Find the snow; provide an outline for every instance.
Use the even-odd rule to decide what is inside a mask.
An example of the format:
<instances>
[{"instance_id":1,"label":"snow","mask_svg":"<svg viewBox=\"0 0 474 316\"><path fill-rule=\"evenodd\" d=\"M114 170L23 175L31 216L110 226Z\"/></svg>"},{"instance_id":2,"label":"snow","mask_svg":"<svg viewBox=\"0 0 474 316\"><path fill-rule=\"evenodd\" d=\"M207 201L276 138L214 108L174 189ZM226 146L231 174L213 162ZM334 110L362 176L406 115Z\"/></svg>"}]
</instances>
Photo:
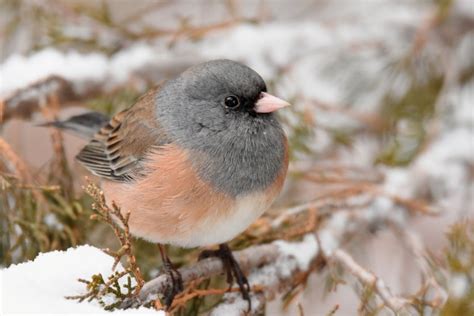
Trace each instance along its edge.
<instances>
[{"instance_id":1,"label":"snow","mask_svg":"<svg viewBox=\"0 0 474 316\"><path fill-rule=\"evenodd\" d=\"M48 213L44 218L44 222L47 226L52 228L56 230L61 230L65 227L64 226L58 219L56 215L52 213Z\"/></svg>"},{"instance_id":2,"label":"snow","mask_svg":"<svg viewBox=\"0 0 474 316\"><path fill-rule=\"evenodd\" d=\"M285 256L290 256L296 259L298 268L304 271L308 269L312 259L315 257L318 251L318 246L316 238L313 234L306 234L301 242L296 242L276 241L275 244L279 247L279 251Z\"/></svg>"},{"instance_id":3,"label":"snow","mask_svg":"<svg viewBox=\"0 0 474 316\"><path fill-rule=\"evenodd\" d=\"M126 81L132 73L169 55L164 53L158 53L153 47L141 44L139 44L119 52L109 58L104 53L95 53L83 54L73 51L64 53L52 48L47 48L38 52L34 53L29 56L15 55L10 56L4 63L0 65L0 96L5 96L10 94L17 89L22 88L47 77L53 75L58 75L77 84L88 81L95 82L101 82L106 81L117 84Z\"/></svg>"},{"instance_id":4,"label":"snow","mask_svg":"<svg viewBox=\"0 0 474 316\"><path fill-rule=\"evenodd\" d=\"M470 283L466 275L459 274L455 274L449 279L449 283L448 286L450 294L455 298L460 298L464 296L465 296L469 289L470 285Z\"/></svg>"},{"instance_id":5,"label":"snow","mask_svg":"<svg viewBox=\"0 0 474 316\"><path fill-rule=\"evenodd\" d=\"M456 88L450 96L451 100L449 100L452 105L454 112L454 119L458 126L463 124L467 126L474 125L474 81L467 83L465 88Z\"/></svg>"},{"instance_id":6,"label":"snow","mask_svg":"<svg viewBox=\"0 0 474 316\"><path fill-rule=\"evenodd\" d=\"M461 13L472 18L473 16L474 18L474 7L472 3L472 0L456 0L458 1L454 2L454 8Z\"/></svg>"},{"instance_id":7,"label":"snow","mask_svg":"<svg viewBox=\"0 0 474 316\"><path fill-rule=\"evenodd\" d=\"M145 65L152 64L157 61L160 56L152 47L144 45L138 45L130 48L130 49L118 52L110 61L109 66L109 76L117 82L122 82L128 79L129 75L135 71L141 68Z\"/></svg>"},{"instance_id":8,"label":"snow","mask_svg":"<svg viewBox=\"0 0 474 316\"><path fill-rule=\"evenodd\" d=\"M339 246L339 241L342 236L343 232L345 231L345 227L348 223L349 215L345 212L336 212L327 222L322 229L319 230L318 235L319 240L321 244L321 249L325 255L330 256L334 250L336 250Z\"/></svg>"},{"instance_id":9,"label":"snow","mask_svg":"<svg viewBox=\"0 0 474 316\"><path fill-rule=\"evenodd\" d=\"M445 132L438 140L431 145L430 150L421 156L417 160L415 164L415 168L424 174L428 174L436 183L434 184L439 188L444 188L449 192L453 192L458 188L460 183L465 183L469 181L465 168L466 165L474 163L474 144L472 132L467 129L458 128L454 130Z\"/></svg>"},{"instance_id":10,"label":"snow","mask_svg":"<svg viewBox=\"0 0 474 316\"><path fill-rule=\"evenodd\" d=\"M48 48L31 55L27 57L19 55L14 55L7 59L0 67L0 95L6 95L17 89L21 88L52 75L58 75L70 80L77 81L83 81L87 80L94 81L98 81L103 80L107 72L108 61L105 55L100 53L82 54L75 52L62 53L56 49Z\"/></svg>"},{"instance_id":11,"label":"snow","mask_svg":"<svg viewBox=\"0 0 474 316\"><path fill-rule=\"evenodd\" d=\"M421 191L429 191L435 201L434 205L437 205L441 209L450 209L460 213L460 215L474 211L472 208L466 210L466 205L470 205L465 200L466 196L472 195L474 189L470 186L469 171L469 165L474 164L474 130L471 128L458 127L453 129L446 126L446 130L437 137L422 154L418 156L410 166L406 168L384 168L385 179L384 188L387 193L395 194L402 197L411 198L415 197ZM461 106L457 111L466 111ZM452 115L456 116L459 114L455 113Z\"/></svg>"},{"instance_id":12,"label":"snow","mask_svg":"<svg viewBox=\"0 0 474 316\"><path fill-rule=\"evenodd\" d=\"M85 290L85 284L78 282L77 278L89 279L92 275L101 273L105 278L111 274L111 268L114 260L99 249L89 245L85 245L63 251L56 251L40 254L32 261L10 266L9 268L1 270L0 275L1 282L0 290L0 315L7 315L11 313L28 313L59 314L63 313L90 314L108 313L96 301L79 303L74 300L68 300L63 297L67 296L84 294ZM114 311L114 314L124 314L129 315L149 313L156 315L165 315L164 312L142 308L137 310ZM123 267L119 264L117 271L123 271Z\"/></svg>"}]
</instances>

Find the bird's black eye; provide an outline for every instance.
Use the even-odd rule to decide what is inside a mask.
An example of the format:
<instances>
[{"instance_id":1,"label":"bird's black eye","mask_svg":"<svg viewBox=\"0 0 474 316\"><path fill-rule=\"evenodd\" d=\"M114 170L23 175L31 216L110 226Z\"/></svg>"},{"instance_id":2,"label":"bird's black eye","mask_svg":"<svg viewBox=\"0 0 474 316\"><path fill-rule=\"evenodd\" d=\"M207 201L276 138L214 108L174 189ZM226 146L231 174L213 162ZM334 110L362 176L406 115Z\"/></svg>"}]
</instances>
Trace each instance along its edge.
<instances>
[{"instance_id":1,"label":"bird's black eye","mask_svg":"<svg viewBox=\"0 0 474 316\"><path fill-rule=\"evenodd\" d=\"M240 104L240 100L235 96L231 95L232 96L227 96L224 101L225 106L228 108L233 109L237 108Z\"/></svg>"}]
</instances>

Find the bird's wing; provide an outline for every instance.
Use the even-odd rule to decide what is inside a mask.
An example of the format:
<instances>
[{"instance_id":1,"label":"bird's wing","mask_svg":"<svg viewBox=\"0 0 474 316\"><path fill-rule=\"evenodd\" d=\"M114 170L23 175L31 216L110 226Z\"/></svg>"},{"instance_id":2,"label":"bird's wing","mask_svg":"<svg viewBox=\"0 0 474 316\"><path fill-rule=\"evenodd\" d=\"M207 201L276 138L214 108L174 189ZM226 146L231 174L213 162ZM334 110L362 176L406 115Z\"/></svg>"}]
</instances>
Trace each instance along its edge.
<instances>
[{"instance_id":1,"label":"bird's wing","mask_svg":"<svg viewBox=\"0 0 474 316\"><path fill-rule=\"evenodd\" d=\"M141 163L148 152L152 149L165 144L169 143L169 139L156 119L154 109L155 97L158 89L153 89L137 101L134 106L115 115L93 138L81 151L75 158L86 167L91 172L100 177L115 181L128 181L140 176L143 170Z\"/></svg>"}]
</instances>

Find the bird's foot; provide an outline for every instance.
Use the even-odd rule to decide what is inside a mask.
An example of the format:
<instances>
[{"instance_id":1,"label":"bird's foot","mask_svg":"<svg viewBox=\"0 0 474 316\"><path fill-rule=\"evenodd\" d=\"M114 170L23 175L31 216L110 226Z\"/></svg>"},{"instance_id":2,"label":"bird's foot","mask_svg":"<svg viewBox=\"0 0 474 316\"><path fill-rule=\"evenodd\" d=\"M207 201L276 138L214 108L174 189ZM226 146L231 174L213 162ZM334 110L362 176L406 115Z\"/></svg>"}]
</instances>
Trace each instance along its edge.
<instances>
[{"instance_id":1,"label":"bird's foot","mask_svg":"<svg viewBox=\"0 0 474 316\"><path fill-rule=\"evenodd\" d=\"M165 274L169 277L170 282L165 290L164 295L164 301L166 310L169 310L171 306L176 295L183 291L184 287L183 288L183 283L181 275L178 270L174 268L170 261L164 263L164 269Z\"/></svg>"},{"instance_id":2,"label":"bird's foot","mask_svg":"<svg viewBox=\"0 0 474 316\"><path fill-rule=\"evenodd\" d=\"M164 273L167 275L170 281L167 286L164 293L164 297L165 309L168 310L171 308L174 299L176 295L183 291L184 287L182 278L179 272L174 266L169 258L163 245L159 244L159 248L163 264Z\"/></svg>"},{"instance_id":3,"label":"bird's foot","mask_svg":"<svg viewBox=\"0 0 474 316\"><path fill-rule=\"evenodd\" d=\"M229 290L231 288L235 277L235 279L238 285L243 298L245 300L248 302L248 311L251 311L250 287L249 283L246 277L242 271L239 264L236 260L227 244L220 244L218 250L206 250L202 251L200 255L198 260L202 260L206 258L212 257L216 257L221 259L226 273L227 282L229 286Z\"/></svg>"}]
</instances>

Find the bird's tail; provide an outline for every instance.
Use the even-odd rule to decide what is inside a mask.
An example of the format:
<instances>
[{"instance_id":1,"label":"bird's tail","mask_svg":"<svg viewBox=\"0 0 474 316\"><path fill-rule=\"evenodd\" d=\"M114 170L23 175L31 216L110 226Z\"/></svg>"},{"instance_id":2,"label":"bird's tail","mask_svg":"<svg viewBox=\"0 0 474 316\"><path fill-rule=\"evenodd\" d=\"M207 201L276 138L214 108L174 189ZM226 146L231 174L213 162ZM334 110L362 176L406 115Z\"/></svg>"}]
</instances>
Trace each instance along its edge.
<instances>
[{"instance_id":1,"label":"bird's tail","mask_svg":"<svg viewBox=\"0 0 474 316\"><path fill-rule=\"evenodd\" d=\"M89 140L109 121L109 117L101 113L97 112L89 112L87 113L70 117L69 119L61 121L53 121L38 125L40 126L49 127L53 127L65 130L73 133L78 136Z\"/></svg>"}]
</instances>

